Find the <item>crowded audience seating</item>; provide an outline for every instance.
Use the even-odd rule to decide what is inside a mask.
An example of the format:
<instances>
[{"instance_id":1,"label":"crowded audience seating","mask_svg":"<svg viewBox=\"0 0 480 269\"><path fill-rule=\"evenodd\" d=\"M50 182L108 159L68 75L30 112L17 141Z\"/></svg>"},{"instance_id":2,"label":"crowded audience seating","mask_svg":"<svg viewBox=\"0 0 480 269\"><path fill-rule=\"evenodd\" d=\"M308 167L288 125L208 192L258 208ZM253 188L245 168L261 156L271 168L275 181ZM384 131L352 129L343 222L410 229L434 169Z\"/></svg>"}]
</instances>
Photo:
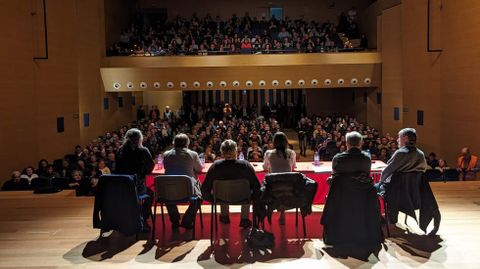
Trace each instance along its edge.
<instances>
[{"instance_id":1,"label":"crowded audience seating","mask_svg":"<svg viewBox=\"0 0 480 269\"><path fill-rule=\"evenodd\" d=\"M140 106L137 111L137 120L115 131L104 134L83 147L78 145L73 153L67 154L61 159L54 160L51 165L46 159L40 160L37 168L30 165L21 171L13 171L11 179L4 184L1 190L28 190L37 186L47 193L66 189L75 189L78 196L94 195L98 178L102 175L112 173L115 169L115 153L122 143L122 137L129 128L139 128L144 135L144 146L148 148L155 158L172 145L173 137L179 133L186 133L190 139L190 149L196 151L207 164L221 158L220 143L226 139L232 139L238 143L238 154L248 161L262 162L265 151L273 148L272 138L274 134L282 128L293 127L289 124L298 120L297 130L301 153L308 149L318 153L320 160L330 161L335 154L346 150L345 133L356 130L365 136L364 150L370 153L373 160L380 160L386 163L398 146L395 137L389 134L381 135L379 131L365 124L361 123L355 118L347 115L337 116L304 116L303 106L297 104L296 113L286 113L276 106L264 105L259 111L254 105L247 109L248 113L242 115L243 107L232 105L225 111L225 104L204 106L193 106L186 109L182 107L174 112L168 106L162 114L155 105L150 109ZM437 161L431 153L428 162L431 168L441 172L443 180L455 180L454 171L450 170L443 159ZM46 186L55 181L55 188L46 188ZM440 180L435 177L428 180ZM443 176L445 171L447 176Z\"/></svg>"},{"instance_id":2,"label":"crowded audience seating","mask_svg":"<svg viewBox=\"0 0 480 269\"><path fill-rule=\"evenodd\" d=\"M139 14L130 27L122 32L119 41L111 45L107 51L107 56L153 56L186 55L207 55L292 53L313 53L363 50L368 48L368 42L366 36L360 33L355 16L350 16L343 13L339 16L338 24L327 22L307 21L302 18L296 19L287 18L279 20L273 16L269 19L263 17L258 19L246 13L242 18L234 14L225 21L218 16L214 18L210 15L200 18L195 14L188 18L177 17L171 20L149 24L144 23L142 18Z\"/></svg>"}]
</instances>

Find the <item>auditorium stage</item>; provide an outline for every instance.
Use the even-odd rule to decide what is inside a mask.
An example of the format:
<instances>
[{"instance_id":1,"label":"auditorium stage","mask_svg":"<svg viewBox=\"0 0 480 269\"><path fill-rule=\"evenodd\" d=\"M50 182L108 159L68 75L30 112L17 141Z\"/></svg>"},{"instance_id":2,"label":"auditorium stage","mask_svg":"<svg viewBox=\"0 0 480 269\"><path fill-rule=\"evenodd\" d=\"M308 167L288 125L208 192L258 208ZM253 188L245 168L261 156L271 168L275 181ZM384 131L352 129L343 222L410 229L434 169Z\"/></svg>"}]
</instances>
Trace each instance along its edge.
<instances>
[{"instance_id":1,"label":"auditorium stage","mask_svg":"<svg viewBox=\"0 0 480 269\"><path fill-rule=\"evenodd\" d=\"M0 192L0 268L76 268L80 267L113 268L123 267L136 268L205 268L248 267L252 264L240 262L247 260L253 263L253 267L265 268L299 266L306 268L325 266L333 267L390 268L422 267L433 268L480 268L480 234L480 182L437 182L431 184L438 200L442 214L442 222L439 232L440 237L428 237L412 234L404 234L400 229L393 229L393 237L388 239L376 258L373 254L365 261L353 258L338 258L343 255L326 249L321 239L319 220L321 207L315 206L317 212L307 220L309 240L297 240L294 223L287 219L291 226L287 226L286 233L276 231L276 245L272 253L258 253L250 259L242 259L241 255L248 255L248 249L242 247L241 242L229 242L237 247L231 251L226 249L224 239L217 248L217 259L209 258L209 224L205 226L204 231L199 233L202 239L188 242L182 241L190 236L181 230L179 237L171 236L167 229L167 238L158 233L159 247L148 244L143 240L136 242L133 237L125 238L118 234L113 234L102 242L96 241L99 231L92 229L92 197L75 197L73 191L64 191L56 194L34 195L29 192ZM225 236L231 234L231 239L238 238L237 222L233 218L229 233L219 232ZM208 207L204 207L204 213L209 212ZM413 221L408 222L414 226ZM287 238L281 236L287 234Z\"/></svg>"}]
</instances>

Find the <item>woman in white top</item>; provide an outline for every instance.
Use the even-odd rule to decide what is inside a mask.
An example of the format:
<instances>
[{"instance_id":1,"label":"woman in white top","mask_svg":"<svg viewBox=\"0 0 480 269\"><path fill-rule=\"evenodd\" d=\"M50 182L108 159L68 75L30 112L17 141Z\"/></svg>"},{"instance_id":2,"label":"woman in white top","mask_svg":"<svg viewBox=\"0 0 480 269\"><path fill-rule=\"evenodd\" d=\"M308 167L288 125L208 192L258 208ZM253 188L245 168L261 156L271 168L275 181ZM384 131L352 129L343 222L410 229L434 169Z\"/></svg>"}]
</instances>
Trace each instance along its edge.
<instances>
[{"instance_id":1,"label":"woman in white top","mask_svg":"<svg viewBox=\"0 0 480 269\"><path fill-rule=\"evenodd\" d=\"M286 135L282 132L276 132L273 138L273 143L274 149L265 151L263 168L270 173L290 172L294 170L296 163L296 153L292 150L288 148L288 140ZM280 225L285 225L285 212L280 210L280 216L279 221Z\"/></svg>"}]
</instances>

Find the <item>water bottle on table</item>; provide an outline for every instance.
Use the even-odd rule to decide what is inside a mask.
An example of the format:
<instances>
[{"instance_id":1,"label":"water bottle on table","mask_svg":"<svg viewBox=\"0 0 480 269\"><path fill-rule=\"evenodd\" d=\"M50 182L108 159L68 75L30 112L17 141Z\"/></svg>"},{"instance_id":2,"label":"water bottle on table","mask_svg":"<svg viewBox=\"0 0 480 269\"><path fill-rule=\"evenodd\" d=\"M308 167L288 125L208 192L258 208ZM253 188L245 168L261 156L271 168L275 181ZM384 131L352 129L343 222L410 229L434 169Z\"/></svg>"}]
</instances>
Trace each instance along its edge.
<instances>
[{"instance_id":1,"label":"water bottle on table","mask_svg":"<svg viewBox=\"0 0 480 269\"><path fill-rule=\"evenodd\" d=\"M240 152L239 156L238 157L239 160L244 160L244 157L243 152Z\"/></svg>"},{"instance_id":2,"label":"water bottle on table","mask_svg":"<svg viewBox=\"0 0 480 269\"><path fill-rule=\"evenodd\" d=\"M205 155L203 154L202 153L199 157L201 165L202 165L202 168L206 167L205 166Z\"/></svg>"},{"instance_id":3,"label":"water bottle on table","mask_svg":"<svg viewBox=\"0 0 480 269\"><path fill-rule=\"evenodd\" d=\"M163 160L164 162L163 154L159 154L157 158L157 169L162 169L163 167Z\"/></svg>"},{"instance_id":4,"label":"water bottle on table","mask_svg":"<svg viewBox=\"0 0 480 269\"><path fill-rule=\"evenodd\" d=\"M314 166L319 166L320 164L320 157L318 152L315 152L314 155Z\"/></svg>"}]
</instances>

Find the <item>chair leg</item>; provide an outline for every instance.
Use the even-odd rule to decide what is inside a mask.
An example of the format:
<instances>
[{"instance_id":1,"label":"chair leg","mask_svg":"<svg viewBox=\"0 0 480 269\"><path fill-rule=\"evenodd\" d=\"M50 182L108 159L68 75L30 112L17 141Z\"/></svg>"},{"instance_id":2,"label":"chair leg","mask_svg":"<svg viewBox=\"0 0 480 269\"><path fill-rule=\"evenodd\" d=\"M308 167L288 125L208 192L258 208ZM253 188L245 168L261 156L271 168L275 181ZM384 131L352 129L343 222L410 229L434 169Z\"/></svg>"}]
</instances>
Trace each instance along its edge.
<instances>
[{"instance_id":1,"label":"chair leg","mask_svg":"<svg viewBox=\"0 0 480 269\"><path fill-rule=\"evenodd\" d=\"M215 228L215 232L219 231L218 230L218 223L217 210L217 206L215 203L214 210L214 216Z\"/></svg>"},{"instance_id":2,"label":"chair leg","mask_svg":"<svg viewBox=\"0 0 480 269\"><path fill-rule=\"evenodd\" d=\"M163 203L160 203L161 211L161 215L162 221L163 231L165 231L165 221L164 214Z\"/></svg>"},{"instance_id":3,"label":"chair leg","mask_svg":"<svg viewBox=\"0 0 480 269\"><path fill-rule=\"evenodd\" d=\"M252 223L253 227L258 229L258 227L259 229L257 220L256 215L255 207L253 204L252 206Z\"/></svg>"},{"instance_id":4,"label":"chair leg","mask_svg":"<svg viewBox=\"0 0 480 269\"><path fill-rule=\"evenodd\" d=\"M387 237L390 237L390 233L389 224L390 224L389 222L388 209L386 201L385 201L383 197L382 199L384 207L384 211L386 224Z\"/></svg>"},{"instance_id":5,"label":"chair leg","mask_svg":"<svg viewBox=\"0 0 480 269\"><path fill-rule=\"evenodd\" d=\"M196 224L196 211L193 219L192 239L192 241L195 240L195 236ZM192 205L192 206L196 207L197 203L197 201L195 200Z\"/></svg>"},{"instance_id":6,"label":"chair leg","mask_svg":"<svg viewBox=\"0 0 480 269\"><path fill-rule=\"evenodd\" d=\"M297 228L298 226L298 208L296 208L296 215L295 224Z\"/></svg>"},{"instance_id":7,"label":"chair leg","mask_svg":"<svg viewBox=\"0 0 480 269\"><path fill-rule=\"evenodd\" d=\"M407 226L407 220L408 216L406 213L405 216L404 224Z\"/></svg>"},{"instance_id":8,"label":"chair leg","mask_svg":"<svg viewBox=\"0 0 480 269\"><path fill-rule=\"evenodd\" d=\"M304 217L302 213L302 218L303 230L304 238L306 238L306 230L305 215Z\"/></svg>"},{"instance_id":9,"label":"chair leg","mask_svg":"<svg viewBox=\"0 0 480 269\"><path fill-rule=\"evenodd\" d=\"M156 227L156 219L157 207L157 203L155 200L154 205L154 211L152 217L152 227L153 225L152 233L151 238L152 236L152 240L155 240Z\"/></svg>"},{"instance_id":10,"label":"chair leg","mask_svg":"<svg viewBox=\"0 0 480 269\"><path fill-rule=\"evenodd\" d=\"M213 235L214 223L215 225L214 220L214 206L215 206L213 202L211 204L211 221L210 238L210 243L212 247L213 243Z\"/></svg>"},{"instance_id":11,"label":"chair leg","mask_svg":"<svg viewBox=\"0 0 480 269\"><path fill-rule=\"evenodd\" d=\"M198 211L199 211L200 219L201 228L203 229L203 216L201 206L201 202L198 203L200 203Z\"/></svg>"}]
</instances>

